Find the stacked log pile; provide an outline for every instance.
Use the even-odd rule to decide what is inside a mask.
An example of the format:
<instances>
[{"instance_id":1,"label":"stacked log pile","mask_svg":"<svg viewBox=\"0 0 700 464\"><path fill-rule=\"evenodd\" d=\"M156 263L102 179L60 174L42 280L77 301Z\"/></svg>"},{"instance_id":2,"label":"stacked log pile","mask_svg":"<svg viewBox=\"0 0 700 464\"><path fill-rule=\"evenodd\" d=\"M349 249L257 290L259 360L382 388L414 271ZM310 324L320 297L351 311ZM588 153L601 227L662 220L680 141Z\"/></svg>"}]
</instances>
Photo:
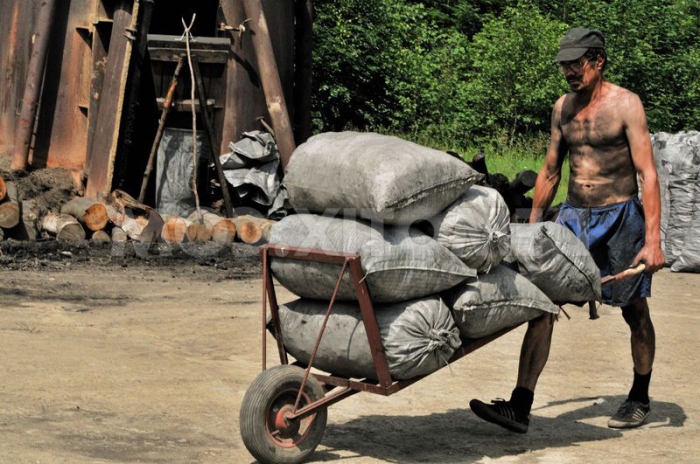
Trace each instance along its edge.
<instances>
[{"instance_id":1,"label":"stacked log pile","mask_svg":"<svg viewBox=\"0 0 700 464\"><path fill-rule=\"evenodd\" d=\"M238 242L255 245L265 244L269 237L271 227L275 221L246 214L242 214L232 218L225 218L211 211L196 212L186 218L175 216L163 217L154 209L139 202L122 190L115 190L102 201L77 196L64 203L57 211L41 211L34 199L23 200L19 195L15 184L0 177L0 241L12 238L18 240L34 240L42 238L53 238L58 241L72 243L88 240L97 243L124 243L128 240L144 244L160 242L173 245L188 243L205 243L211 241L226 245Z\"/></svg>"},{"instance_id":2,"label":"stacked log pile","mask_svg":"<svg viewBox=\"0 0 700 464\"><path fill-rule=\"evenodd\" d=\"M518 223L524 223L528 222L532 205L532 198L526 195L529 192L534 188L537 177L537 172L530 170L524 170L517 173L513 179L509 179L506 175L499 173L491 173L487 167L486 156L482 153L477 153L468 164L474 169L484 175L484 179L480 184L493 188L499 192L507 204L511 217L511 222ZM556 206L550 207L546 214L545 220L554 220L560 206ZM450 153L456 156L462 159L457 153Z\"/></svg>"}]
</instances>

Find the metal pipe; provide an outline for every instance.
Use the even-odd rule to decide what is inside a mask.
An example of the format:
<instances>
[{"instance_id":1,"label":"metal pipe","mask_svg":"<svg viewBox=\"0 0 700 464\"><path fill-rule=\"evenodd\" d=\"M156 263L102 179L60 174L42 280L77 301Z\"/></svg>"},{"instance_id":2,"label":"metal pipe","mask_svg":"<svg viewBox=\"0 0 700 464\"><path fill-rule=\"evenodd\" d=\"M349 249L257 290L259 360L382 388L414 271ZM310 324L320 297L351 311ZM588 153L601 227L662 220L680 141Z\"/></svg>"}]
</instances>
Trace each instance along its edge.
<instances>
[{"instance_id":1,"label":"metal pipe","mask_svg":"<svg viewBox=\"0 0 700 464\"><path fill-rule=\"evenodd\" d=\"M40 5L40 9L38 14L36 30L33 36L33 44L20 112L15 131L17 135L11 166L11 170L26 170L28 163L29 152L32 136L45 68L49 40L55 17L54 13L56 0L43 0Z\"/></svg>"}]
</instances>

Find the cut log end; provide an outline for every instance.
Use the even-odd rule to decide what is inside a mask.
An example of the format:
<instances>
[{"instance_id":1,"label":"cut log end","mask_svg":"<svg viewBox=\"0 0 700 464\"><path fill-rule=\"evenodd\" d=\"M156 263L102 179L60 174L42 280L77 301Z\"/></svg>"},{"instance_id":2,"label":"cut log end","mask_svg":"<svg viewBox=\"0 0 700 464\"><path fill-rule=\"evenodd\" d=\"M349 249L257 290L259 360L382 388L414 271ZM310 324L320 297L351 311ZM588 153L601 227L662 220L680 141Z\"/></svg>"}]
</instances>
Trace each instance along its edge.
<instances>
[{"instance_id":1,"label":"cut log end","mask_svg":"<svg viewBox=\"0 0 700 464\"><path fill-rule=\"evenodd\" d=\"M176 216L172 216L167 218L163 226L161 234L162 239L167 243L172 244L178 244L183 242L187 236L188 227L191 223L186 219Z\"/></svg>"},{"instance_id":2,"label":"cut log end","mask_svg":"<svg viewBox=\"0 0 700 464\"><path fill-rule=\"evenodd\" d=\"M4 179L1 176L0 178L0 201L1 201L5 198L6 194L6 187Z\"/></svg>"},{"instance_id":3,"label":"cut log end","mask_svg":"<svg viewBox=\"0 0 700 464\"><path fill-rule=\"evenodd\" d=\"M190 242L197 243L205 243L211 240L212 236L210 231L205 225L198 222L194 222L188 226L187 231L187 236Z\"/></svg>"}]
</instances>

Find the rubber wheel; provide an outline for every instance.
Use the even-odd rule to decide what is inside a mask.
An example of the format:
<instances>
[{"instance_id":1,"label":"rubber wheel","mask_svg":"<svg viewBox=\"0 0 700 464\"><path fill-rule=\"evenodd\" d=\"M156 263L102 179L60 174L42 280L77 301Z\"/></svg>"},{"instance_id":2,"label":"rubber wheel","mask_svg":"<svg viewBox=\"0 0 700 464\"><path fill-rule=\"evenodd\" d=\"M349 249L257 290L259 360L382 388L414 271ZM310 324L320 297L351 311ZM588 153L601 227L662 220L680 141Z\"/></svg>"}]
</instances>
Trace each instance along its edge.
<instances>
[{"instance_id":1,"label":"rubber wheel","mask_svg":"<svg viewBox=\"0 0 700 464\"><path fill-rule=\"evenodd\" d=\"M325 431L327 419L327 408L320 409L314 414L297 421L287 421L284 415L292 412L304 375L304 370L296 366L280 365L263 371L249 387L244 396L240 412L239 421L242 439L249 452L262 464L272 463L287 464L300 463L313 453L320 441ZM324 397L324 391L315 377L309 376L300 400L299 409Z\"/></svg>"}]
</instances>

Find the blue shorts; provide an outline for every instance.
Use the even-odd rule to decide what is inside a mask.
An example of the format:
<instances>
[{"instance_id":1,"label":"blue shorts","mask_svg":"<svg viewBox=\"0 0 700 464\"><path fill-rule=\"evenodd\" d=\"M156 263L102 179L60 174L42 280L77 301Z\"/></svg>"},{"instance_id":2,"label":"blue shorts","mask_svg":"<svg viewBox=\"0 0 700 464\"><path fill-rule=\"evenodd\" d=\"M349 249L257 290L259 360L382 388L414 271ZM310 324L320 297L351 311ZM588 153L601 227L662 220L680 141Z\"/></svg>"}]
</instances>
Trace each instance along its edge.
<instances>
[{"instance_id":1,"label":"blue shorts","mask_svg":"<svg viewBox=\"0 0 700 464\"><path fill-rule=\"evenodd\" d=\"M645 243L645 225L643 208L640 200L636 197L626 201L600 207L586 208L576 207L566 203L562 204L556 222L571 230L585 245L591 254L603 277L615 274L628 268ZM605 285L602 289L603 303L621 307L629 305L635 298L651 297L651 275L645 273Z\"/></svg>"}]
</instances>

